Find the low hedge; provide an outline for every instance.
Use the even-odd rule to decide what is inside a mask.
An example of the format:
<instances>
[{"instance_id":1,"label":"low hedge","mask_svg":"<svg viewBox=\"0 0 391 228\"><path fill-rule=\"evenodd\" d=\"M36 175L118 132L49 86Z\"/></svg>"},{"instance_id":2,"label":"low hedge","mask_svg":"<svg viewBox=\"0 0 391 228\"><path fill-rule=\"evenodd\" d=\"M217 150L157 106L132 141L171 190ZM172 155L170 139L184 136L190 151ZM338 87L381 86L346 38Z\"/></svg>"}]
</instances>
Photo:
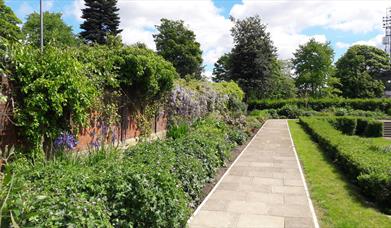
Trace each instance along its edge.
<instances>
[{"instance_id":1,"label":"low hedge","mask_svg":"<svg viewBox=\"0 0 391 228\"><path fill-rule=\"evenodd\" d=\"M328 117L327 120L331 123L339 130L348 135L356 135L368 137L382 137L383 133L384 123L370 118L354 117Z\"/></svg>"},{"instance_id":2,"label":"low hedge","mask_svg":"<svg viewBox=\"0 0 391 228\"><path fill-rule=\"evenodd\" d=\"M4 205L0 214L0 226L9 227L13 218L20 227L63 227L67 226L82 227L96 226L101 227L184 227L190 214L190 207L195 207L199 201L202 189L213 176L218 168L223 165L235 144L235 137L230 136L235 129L218 120L210 119L198 120L190 129L188 134L176 134L176 139L141 143L129 149L125 153L114 151L101 151L83 158L65 155L49 162L42 159L37 159L32 163L26 159L21 158L8 165L6 174L0 190L0 205Z\"/></svg>"},{"instance_id":3,"label":"low hedge","mask_svg":"<svg viewBox=\"0 0 391 228\"><path fill-rule=\"evenodd\" d=\"M341 169L350 177L353 182L357 184L365 195L371 198L387 211L391 213L391 154L383 152L379 150L375 150L376 142L372 139L361 138L357 136L351 136L345 135L336 129L325 119L305 117L301 117L300 122L311 136L319 143L322 148Z\"/></svg>"},{"instance_id":4,"label":"low hedge","mask_svg":"<svg viewBox=\"0 0 391 228\"><path fill-rule=\"evenodd\" d=\"M309 108L316 111L320 111L328 108L335 107L348 108L369 111L374 111L379 110L383 112L387 112L391 107L391 99L387 98L360 99L329 98L314 99L312 98L308 99L298 98L294 98L290 99L273 99L255 100L249 101L248 105L248 109L251 110L260 109L258 110L269 109L279 109L287 105L295 105L300 108Z\"/></svg>"}]
</instances>

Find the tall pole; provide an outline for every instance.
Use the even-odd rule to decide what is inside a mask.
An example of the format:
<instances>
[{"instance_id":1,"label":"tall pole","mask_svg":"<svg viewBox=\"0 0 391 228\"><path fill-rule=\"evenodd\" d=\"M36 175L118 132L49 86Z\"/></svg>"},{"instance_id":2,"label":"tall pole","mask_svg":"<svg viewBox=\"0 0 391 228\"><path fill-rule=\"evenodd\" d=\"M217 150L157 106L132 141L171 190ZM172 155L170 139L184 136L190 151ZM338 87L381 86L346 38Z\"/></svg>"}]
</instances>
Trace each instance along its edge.
<instances>
[{"instance_id":1,"label":"tall pole","mask_svg":"<svg viewBox=\"0 0 391 228\"><path fill-rule=\"evenodd\" d=\"M43 0L40 0L40 44L41 52L43 52L43 28L44 30L43 25Z\"/></svg>"}]
</instances>

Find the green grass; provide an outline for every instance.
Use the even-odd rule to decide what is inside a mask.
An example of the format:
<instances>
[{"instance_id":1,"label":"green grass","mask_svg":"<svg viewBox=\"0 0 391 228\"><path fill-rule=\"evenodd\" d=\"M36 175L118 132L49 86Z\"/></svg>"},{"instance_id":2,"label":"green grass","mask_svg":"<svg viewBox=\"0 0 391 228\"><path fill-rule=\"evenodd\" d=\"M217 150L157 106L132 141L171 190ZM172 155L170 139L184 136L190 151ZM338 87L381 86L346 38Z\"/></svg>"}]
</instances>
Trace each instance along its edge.
<instances>
[{"instance_id":1,"label":"green grass","mask_svg":"<svg viewBox=\"0 0 391 228\"><path fill-rule=\"evenodd\" d=\"M357 188L349 182L324 154L316 143L313 142L310 137L299 124L298 121L290 120L289 125L295 146L304 170L305 176L318 218L321 227L366 227L370 228L391 227L391 218L377 210L360 195ZM373 140L384 142L383 139L375 139Z\"/></svg>"}]
</instances>

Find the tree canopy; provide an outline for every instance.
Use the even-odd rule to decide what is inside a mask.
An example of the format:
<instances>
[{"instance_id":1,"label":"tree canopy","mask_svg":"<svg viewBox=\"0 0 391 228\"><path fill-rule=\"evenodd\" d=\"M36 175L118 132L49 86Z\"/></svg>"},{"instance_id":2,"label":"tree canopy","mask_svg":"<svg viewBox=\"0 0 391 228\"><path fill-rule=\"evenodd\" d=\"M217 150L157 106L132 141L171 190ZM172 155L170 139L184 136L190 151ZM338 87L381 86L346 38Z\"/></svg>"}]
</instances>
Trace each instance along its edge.
<instances>
[{"instance_id":1,"label":"tree canopy","mask_svg":"<svg viewBox=\"0 0 391 228\"><path fill-rule=\"evenodd\" d=\"M267 86L269 78L271 78L273 73L273 65L276 60L276 50L270 37L270 33L266 31L266 25L262 24L261 19L258 15L253 17L249 17L242 20L236 20L232 18L235 24L231 31L233 36L234 44L231 54L230 62L231 66L231 78L238 83L245 92L247 99L260 98L267 97Z\"/></svg>"},{"instance_id":2,"label":"tree canopy","mask_svg":"<svg viewBox=\"0 0 391 228\"><path fill-rule=\"evenodd\" d=\"M384 85L378 78L386 71L390 70L390 63L388 54L382 50L372 46L364 45L354 45L348 49L346 53L336 62L336 77L340 79L340 89L344 97L355 98L365 98L380 97L384 95Z\"/></svg>"},{"instance_id":3,"label":"tree canopy","mask_svg":"<svg viewBox=\"0 0 391 228\"><path fill-rule=\"evenodd\" d=\"M21 22L14 13L10 7L6 6L3 0L0 0L0 38L4 38L8 40L15 41L19 41L22 37L22 35L19 26L18 28L18 24L21 24Z\"/></svg>"},{"instance_id":4,"label":"tree canopy","mask_svg":"<svg viewBox=\"0 0 391 228\"><path fill-rule=\"evenodd\" d=\"M67 25L63 20L61 13L52 13L46 11L43 16L44 18L44 46L50 42L60 46L73 46L77 44L77 40L75 36L72 31L72 27ZM39 13L34 12L28 16L26 21L22 29L25 39L28 43L33 45L37 47L40 45L40 17Z\"/></svg>"},{"instance_id":5,"label":"tree canopy","mask_svg":"<svg viewBox=\"0 0 391 228\"><path fill-rule=\"evenodd\" d=\"M228 81L231 80L231 53L226 53L220 57L214 65L213 74L213 80L216 82L224 81Z\"/></svg>"},{"instance_id":6,"label":"tree canopy","mask_svg":"<svg viewBox=\"0 0 391 228\"><path fill-rule=\"evenodd\" d=\"M301 95L306 96L319 97L323 96L323 89L327 87L328 80L333 80L331 79L333 72L333 62L334 52L331 47L329 42L325 43L318 42L314 39L310 39L306 44L299 46L295 53L293 53L294 57L292 60L294 70L297 76L296 81L296 85L298 88Z\"/></svg>"},{"instance_id":7,"label":"tree canopy","mask_svg":"<svg viewBox=\"0 0 391 228\"><path fill-rule=\"evenodd\" d=\"M84 31L80 32L80 36L84 39L86 43L94 43L103 44L107 43L109 35L116 36L123 31L119 28L120 20L118 12L119 10L116 6L118 0L85 0L85 4L86 8L82 9L82 18L86 20L79 27Z\"/></svg>"},{"instance_id":8,"label":"tree canopy","mask_svg":"<svg viewBox=\"0 0 391 228\"><path fill-rule=\"evenodd\" d=\"M200 48L200 44L196 41L196 37L195 33L184 25L184 21L180 20L167 20L169 19L161 19L161 24L156 26L158 33L153 35L156 45L157 52L167 60L171 62L176 69L179 74L182 78L188 76L199 79L201 78L201 74L203 70L202 61L202 52Z\"/></svg>"}]
</instances>

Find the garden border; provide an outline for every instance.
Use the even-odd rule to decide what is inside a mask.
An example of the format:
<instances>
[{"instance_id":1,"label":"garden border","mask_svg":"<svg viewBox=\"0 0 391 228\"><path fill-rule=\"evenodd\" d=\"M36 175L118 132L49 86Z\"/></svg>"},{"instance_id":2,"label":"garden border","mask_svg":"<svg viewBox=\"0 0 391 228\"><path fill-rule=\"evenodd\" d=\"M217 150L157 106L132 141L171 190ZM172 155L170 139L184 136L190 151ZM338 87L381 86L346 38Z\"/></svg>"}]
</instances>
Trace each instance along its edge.
<instances>
[{"instance_id":1,"label":"garden border","mask_svg":"<svg viewBox=\"0 0 391 228\"><path fill-rule=\"evenodd\" d=\"M197 208L193 213L189 219L188 218L187 224L189 224L193 218L197 215L203 206L209 198L215 191L220 184L224 178L228 173L231 169L236 163L242 155L243 153L248 147L256 137L258 134L266 124L269 121L267 120L266 120L261 127L257 132L247 144L246 146L240 153L236 158L231 164L230 166L221 177L218 182L217 182L213 188L208 194Z\"/></svg>"}]
</instances>

